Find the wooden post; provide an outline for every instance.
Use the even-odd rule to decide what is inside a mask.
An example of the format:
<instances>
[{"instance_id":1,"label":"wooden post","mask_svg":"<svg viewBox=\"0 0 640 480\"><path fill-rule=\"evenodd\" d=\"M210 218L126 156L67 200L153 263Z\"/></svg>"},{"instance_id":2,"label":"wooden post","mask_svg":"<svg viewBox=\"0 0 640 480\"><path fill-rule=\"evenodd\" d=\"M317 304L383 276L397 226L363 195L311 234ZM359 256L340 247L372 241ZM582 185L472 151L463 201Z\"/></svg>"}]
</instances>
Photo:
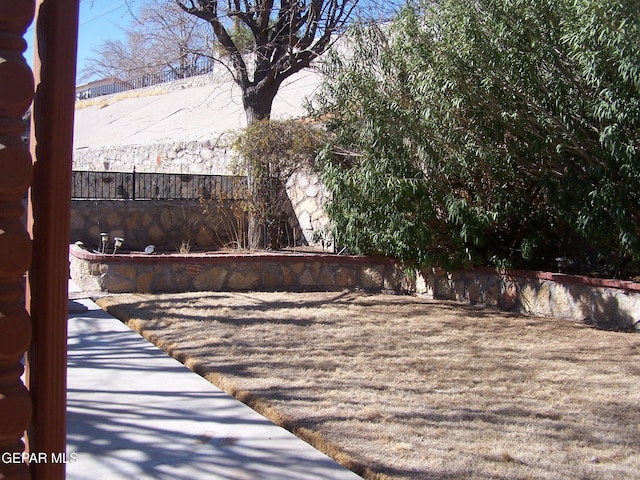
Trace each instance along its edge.
<instances>
[{"instance_id":1,"label":"wooden post","mask_svg":"<svg viewBox=\"0 0 640 480\"><path fill-rule=\"evenodd\" d=\"M33 408L33 420L28 433L29 450L51 458L66 453L66 365L68 298L68 247L69 241L72 153L78 14L79 0L36 0L36 37L34 69L36 90L32 119L31 150L33 157L33 179L29 202L29 229L33 243L33 261L27 277L27 304L32 318L33 330L32 344L28 354L28 386L32 396ZM62 480L65 476L65 464L48 461L29 465L35 480Z\"/></svg>"},{"instance_id":2,"label":"wooden post","mask_svg":"<svg viewBox=\"0 0 640 480\"><path fill-rule=\"evenodd\" d=\"M21 138L25 128L22 118L33 98L34 87L32 73L23 56L26 46L23 36L28 26L33 21L34 1L0 0L0 478L7 480L30 479L29 470L22 456L25 449L22 438L32 418L32 406L28 391L20 379L23 372L22 360L31 340L31 321L24 304L25 288L23 276L31 264L31 242L22 219L24 212L23 202L31 180L31 160L28 149Z\"/></svg>"}]
</instances>

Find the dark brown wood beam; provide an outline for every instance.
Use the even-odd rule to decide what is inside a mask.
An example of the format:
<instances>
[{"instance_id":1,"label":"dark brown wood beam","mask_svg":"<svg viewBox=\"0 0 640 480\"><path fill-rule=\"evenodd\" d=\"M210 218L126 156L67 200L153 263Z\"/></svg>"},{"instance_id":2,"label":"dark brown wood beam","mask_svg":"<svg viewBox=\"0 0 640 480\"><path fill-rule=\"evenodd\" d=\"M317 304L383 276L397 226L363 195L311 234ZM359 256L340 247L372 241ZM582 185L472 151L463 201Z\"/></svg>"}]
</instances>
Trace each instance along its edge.
<instances>
[{"instance_id":1,"label":"dark brown wood beam","mask_svg":"<svg viewBox=\"0 0 640 480\"><path fill-rule=\"evenodd\" d=\"M29 201L29 229L33 244L33 259L27 278L27 302L33 325L33 339L28 355L28 384L33 404L33 420L28 433L29 451L47 455L49 459L66 451L66 365L68 301L68 254L75 87L78 17L79 0L36 0L36 39L34 69L36 90L32 118L31 149L33 160L33 178ZM65 478L65 464L48 462L30 464L32 476L37 480L61 480Z\"/></svg>"}]
</instances>

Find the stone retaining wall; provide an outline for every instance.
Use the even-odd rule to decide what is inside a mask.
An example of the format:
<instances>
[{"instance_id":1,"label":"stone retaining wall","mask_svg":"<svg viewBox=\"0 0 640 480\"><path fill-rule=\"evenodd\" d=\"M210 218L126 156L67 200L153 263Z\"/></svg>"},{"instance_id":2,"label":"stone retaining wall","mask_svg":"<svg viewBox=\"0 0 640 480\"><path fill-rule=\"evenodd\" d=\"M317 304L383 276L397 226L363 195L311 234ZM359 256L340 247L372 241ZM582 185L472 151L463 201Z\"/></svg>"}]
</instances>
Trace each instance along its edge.
<instances>
[{"instance_id":1,"label":"stone retaining wall","mask_svg":"<svg viewBox=\"0 0 640 480\"><path fill-rule=\"evenodd\" d=\"M506 310L536 316L570 319L613 329L640 329L640 283L601 279L555 273L528 271L497 272L493 269L479 268L465 271L447 272L441 269L425 269L418 274L416 281L416 292L429 298L453 300L473 304L494 306Z\"/></svg>"},{"instance_id":2,"label":"stone retaining wall","mask_svg":"<svg viewBox=\"0 0 640 480\"><path fill-rule=\"evenodd\" d=\"M73 170L130 172L135 167L138 172L224 175L229 175L229 165L235 157L232 153L229 134L210 139L188 140L162 142L139 145L123 145L88 148L76 148L73 153Z\"/></svg>"},{"instance_id":3,"label":"stone retaining wall","mask_svg":"<svg viewBox=\"0 0 640 480\"><path fill-rule=\"evenodd\" d=\"M142 251L147 245L152 244L160 251L177 251L183 243L189 244L194 251L214 250L226 247L237 247L238 228L246 228L246 219L241 223L238 217L244 215L235 201L209 202L209 213L203 214L204 209L198 200L77 200L72 200L70 243L81 241L90 248L97 248L101 232L107 232L112 240L116 236L125 238L125 249ZM296 188L291 197L295 203L287 206L283 215L290 228L283 236L283 241L293 244L321 245L327 235L316 243L314 233L329 222L321 209L326 195L322 186L316 176L306 180L301 189ZM326 250L331 250L331 243L327 243Z\"/></svg>"},{"instance_id":4,"label":"stone retaining wall","mask_svg":"<svg viewBox=\"0 0 640 480\"><path fill-rule=\"evenodd\" d=\"M253 290L323 291L349 289L359 289L370 292L414 293L429 298L457 301L473 305L484 305L534 316L568 319L611 329L640 330L640 283L531 271L497 272L493 269L480 268L450 273L440 269L424 269L413 279L406 275L400 264L390 259L319 254L292 254L266 253L246 255L225 254L175 255L95 255L72 245L70 254L72 279L84 290L100 290L114 292L155 292Z\"/></svg>"},{"instance_id":5,"label":"stone retaining wall","mask_svg":"<svg viewBox=\"0 0 640 480\"><path fill-rule=\"evenodd\" d=\"M173 249L176 242L179 246L182 239L177 237L191 238L199 248L213 248L220 245L215 236L208 238L206 233L223 227L228 218L197 219L202 210L198 201L156 201L136 200L124 205L122 200L72 200L72 241L89 239L93 242L97 232L97 219L102 216L109 219L102 231L123 230L125 224L137 226L134 218L138 218L138 212L143 208L147 214L144 218L159 227L153 235L149 235L150 225L144 225L143 231L139 232L127 227L128 233L121 232L117 235L136 241L134 249L143 249L139 242L158 243L165 239L169 243L161 248ZM290 204L284 213L288 218L296 239L300 239L310 245L325 245L328 251L331 244L328 232L329 221L323 207L329 196L328 192L316 174L309 172L296 172L285 186ZM206 148L194 144L184 150L183 161L194 167L188 172L200 174L211 161L204 161ZM126 154L135 156L138 152L137 147L112 147L108 149L118 161L113 171L133 171L132 163L126 160ZM160 222L149 220L149 215L157 217L158 212L151 213L154 209L160 211L174 210L178 213L171 214L171 220ZM177 144L163 144L162 148L178 148ZM151 155L147 147L141 149L140 154ZM87 155L99 157L100 153L87 151ZM122 155L115 154L115 149L122 149ZM184 228L176 219L184 219ZM116 211L121 212L119 219L114 216ZM217 172L217 168L211 168L210 173Z\"/></svg>"},{"instance_id":6,"label":"stone retaining wall","mask_svg":"<svg viewBox=\"0 0 640 480\"><path fill-rule=\"evenodd\" d=\"M321 246L328 250L332 250L333 242L329 227L330 221L324 210L324 205L330 198L329 192L316 174L302 171L294 173L286 185L287 192L292 208L292 212L307 243L313 245Z\"/></svg>"},{"instance_id":7,"label":"stone retaining wall","mask_svg":"<svg viewBox=\"0 0 640 480\"><path fill-rule=\"evenodd\" d=\"M162 173L227 175L231 173L230 166L238 159L233 147L233 140L238 132L228 131L185 137L178 139L169 137L165 140L154 142L90 147L86 146L75 148L73 152L73 169L83 171L131 172L135 168L138 173ZM302 234L308 244L327 244L328 221L323 210L326 192L316 175L310 172L302 172L286 185L297 220L290 223L302 225ZM212 73L135 90L78 101L75 107L80 108L97 104L102 106L117 102L121 99L147 95L164 94L174 91L208 85L223 85L232 80L230 73L225 69L217 69ZM82 145L93 145L87 141ZM314 242L314 238L320 238L319 242Z\"/></svg>"},{"instance_id":8,"label":"stone retaining wall","mask_svg":"<svg viewBox=\"0 0 640 480\"><path fill-rule=\"evenodd\" d=\"M125 239L124 249L143 251L147 245L152 244L160 251L178 251L183 243L187 244L195 251L221 248L234 242L237 236L233 231L238 225L237 215L231 202L224 202L210 214L204 215L203 208L198 200L72 200L72 206L70 242L82 241L88 248L98 248L101 232L106 232L112 240L116 235Z\"/></svg>"},{"instance_id":9,"label":"stone retaining wall","mask_svg":"<svg viewBox=\"0 0 640 480\"><path fill-rule=\"evenodd\" d=\"M325 291L349 289L359 289L372 292L392 291L399 292L408 289L403 272L397 263L386 258L342 256L322 254L280 254L259 253L248 255L223 254L159 255L132 254L115 256L94 254L72 245L70 249L70 266L71 278L85 291L106 291L115 293L134 292L228 291L233 290L266 290Z\"/></svg>"}]
</instances>

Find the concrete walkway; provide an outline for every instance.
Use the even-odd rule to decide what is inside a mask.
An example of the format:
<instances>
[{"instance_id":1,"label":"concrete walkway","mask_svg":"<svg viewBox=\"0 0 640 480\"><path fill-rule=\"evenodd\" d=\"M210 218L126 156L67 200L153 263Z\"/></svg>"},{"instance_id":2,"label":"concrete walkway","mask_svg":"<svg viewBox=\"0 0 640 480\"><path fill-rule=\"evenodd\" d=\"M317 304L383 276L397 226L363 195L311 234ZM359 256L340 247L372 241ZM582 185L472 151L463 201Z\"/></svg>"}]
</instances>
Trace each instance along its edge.
<instances>
[{"instance_id":1,"label":"concrete walkway","mask_svg":"<svg viewBox=\"0 0 640 480\"><path fill-rule=\"evenodd\" d=\"M129 479L235 479L297 479L356 479L360 478L285 430L275 425L189 370L106 313L88 298L70 301L68 377L68 421L67 480ZM70 291L71 298L82 296Z\"/></svg>"}]
</instances>

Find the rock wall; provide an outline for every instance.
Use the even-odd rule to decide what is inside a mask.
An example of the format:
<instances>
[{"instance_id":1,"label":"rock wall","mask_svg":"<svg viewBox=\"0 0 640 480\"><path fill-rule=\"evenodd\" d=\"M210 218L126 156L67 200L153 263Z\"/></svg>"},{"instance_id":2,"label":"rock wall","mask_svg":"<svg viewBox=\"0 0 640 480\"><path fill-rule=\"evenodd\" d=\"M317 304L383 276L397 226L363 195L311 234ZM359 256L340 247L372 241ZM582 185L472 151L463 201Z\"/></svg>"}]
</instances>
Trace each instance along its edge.
<instances>
[{"instance_id":1,"label":"rock wall","mask_svg":"<svg viewBox=\"0 0 640 480\"><path fill-rule=\"evenodd\" d=\"M234 132L228 129L237 128L240 124L229 119L242 113L241 103L233 103L234 88L230 73L225 69L217 69L214 73L161 84L133 91L78 101L76 107L79 114L87 106L86 121L77 122L73 163L73 170L131 172L135 168L138 172L161 173L228 175L236 156L232 146ZM298 221L291 223L303 225L303 235L308 243L315 244L313 238L319 238L318 244L327 243L327 221L321 209L326 193L312 173L298 175L303 185L297 186L289 182L288 189ZM304 97L314 91L320 79L317 72L309 71L298 74L295 81L283 83L274 103L273 115L288 118L306 114L300 106ZM155 98L151 107L140 110L142 104L136 102L147 97ZM184 116L181 123L177 119L178 112ZM131 101L127 105L117 104L124 100ZM111 126L118 124L118 129L110 130ZM224 97L223 105L216 97ZM176 107L175 98L181 99ZM180 95L190 91L192 95ZM305 198L305 192L313 192Z\"/></svg>"},{"instance_id":2,"label":"rock wall","mask_svg":"<svg viewBox=\"0 0 640 480\"><path fill-rule=\"evenodd\" d=\"M287 184L287 193L291 202L292 208L305 239L308 244L320 246L329 251L333 249L333 240L329 228L330 222L324 210L324 205L330 198L330 193L315 173L305 172L296 172L289 180Z\"/></svg>"},{"instance_id":3,"label":"rock wall","mask_svg":"<svg viewBox=\"0 0 640 480\"><path fill-rule=\"evenodd\" d=\"M596 279L580 276L531 271L497 272L493 269L484 268L463 271L447 272L441 269L426 269L418 273L415 286L416 292L429 298L460 301L472 304L495 306L505 310L536 316L569 319L613 329L640 329L640 284L615 280Z\"/></svg>"},{"instance_id":4,"label":"rock wall","mask_svg":"<svg viewBox=\"0 0 640 480\"><path fill-rule=\"evenodd\" d=\"M74 150L73 159L73 169L84 171L102 171L131 172L135 166L137 172L164 173L178 173L226 175L230 174L229 165L235 158L230 147L230 138L228 134L224 134L218 137L206 140L201 140L166 142L138 145L129 145L109 146L97 148L79 148Z\"/></svg>"},{"instance_id":5,"label":"rock wall","mask_svg":"<svg viewBox=\"0 0 640 480\"><path fill-rule=\"evenodd\" d=\"M108 233L111 241L108 251L112 251L113 237L122 237L126 240L123 249L142 251L148 245L153 244L158 251L179 251L182 246L187 246L194 251L215 249L233 245L237 241L239 228L246 228L246 222L238 218L239 212L232 202L221 203L208 214L203 214L203 208L197 200L186 201L144 200L72 200L72 207L70 241L74 243L81 240L89 249L99 249L101 231Z\"/></svg>"},{"instance_id":6,"label":"rock wall","mask_svg":"<svg viewBox=\"0 0 640 480\"><path fill-rule=\"evenodd\" d=\"M179 255L98 255L70 246L71 278L83 289L88 291L131 292L229 291L234 290L268 290L323 291L350 289L360 289L371 292L392 291L400 292L407 289L406 279L398 264L385 258L303 254L263 254L241 255L225 254L209 255L205 254Z\"/></svg>"},{"instance_id":7,"label":"rock wall","mask_svg":"<svg viewBox=\"0 0 640 480\"><path fill-rule=\"evenodd\" d=\"M269 253L246 255L227 254L163 255L99 255L71 246L71 277L82 288L89 291L132 292L222 291L235 290L327 290L358 289L370 292L416 293L427 298L451 300L476 305L490 306L534 316L567 319L611 329L640 330L640 283L618 281L533 271L498 272L488 267L450 273L440 269L424 269L413 278L407 275L400 264L391 259L317 254L304 255Z\"/></svg>"},{"instance_id":8,"label":"rock wall","mask_svg":"<svg viewBox=\"0 0 640 480\"><path fill-rule=\"evenodd\" d=\"M178 251L183 244L189 245L194 251L213 250L225 247L235 248L246 232L246 219L239 204L233 201L209 202L209 212L205 214L203 206L196 200L84 200L74 199L72 205L70 243L80 241L92 248L97 248L101 232L107 232L112 240L116 236L125 238L127 250L142 250L150 244L163 251ZM325 241L326 236L317 241L313 233L320 229L323 221L328 222L322 211L324 196L316 185L316 193L311 197L306 197L303 191L293 191L298 204L289 206L284 213L288 218L289 230L283 239L291 245L324 245L328 252L333 246ZM308 223L306 229L299 223L300 218Z\"/></svg>"},{"instance_id":9,"label":"rock wall","mask_svg":"<svg viewBox=\"0 0 640 480\"><path fill-rule=\"evenodd\" d=\"M229 175L230 171L229 166L235 159L228 136L224 136L213 140L203 141L185 141L143 145L132 145L77 149L74 152L73 170L131 172L135 166L137 172L150 172ZM329 220L322 207L329 198L329 193L315 173L303 171L294 174L287 183L286 187L292 208L292 212L284 212L288 215L293 214L297 220L290 222L293 229L300 228L307 244L322 246L328 251L332 249L332 241L329 229Z\"/></svg>"}]
</instances>

